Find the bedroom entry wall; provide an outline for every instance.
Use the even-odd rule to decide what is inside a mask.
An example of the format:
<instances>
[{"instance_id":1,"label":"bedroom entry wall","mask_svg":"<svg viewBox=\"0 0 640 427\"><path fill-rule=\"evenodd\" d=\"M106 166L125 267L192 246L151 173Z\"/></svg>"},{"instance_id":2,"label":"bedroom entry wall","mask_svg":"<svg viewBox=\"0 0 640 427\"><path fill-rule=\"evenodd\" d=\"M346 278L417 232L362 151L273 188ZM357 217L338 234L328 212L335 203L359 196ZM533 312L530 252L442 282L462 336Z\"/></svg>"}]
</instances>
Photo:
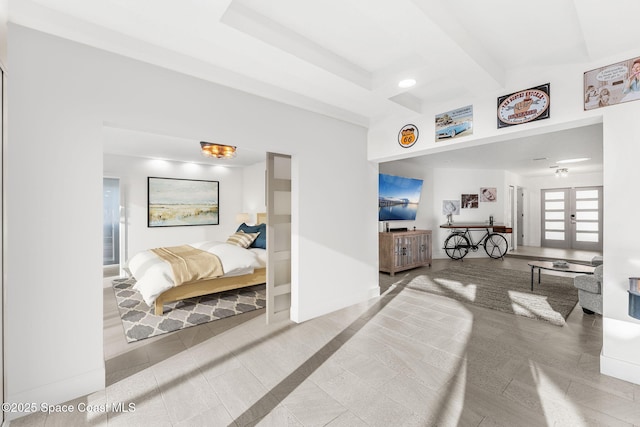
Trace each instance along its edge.
<instances>
[{"instance_id":1,"label":"bedroom entry wall","mask_svg":"<svg viewBox=\"0 0 640 427\"><path fill-rule=\"evenodd\" d=\"M377 166L367 160L366 129L310 112L162 68L11 24L10 57L13 74L9 90L11 139L4 158L16 167L6 168L5 191L5 239L12 250L5 253L6 293L5 352L7 401L60 403L99 390L105 386L103 339L103 286L87 286L87 282L101 284L102 226L102 178L108 171L103 169L103 139L105 123L170 135L217 135L221 141L236 141L242 129L242 145L250 149L292 154L292 280L296 291L291 306L291 318L300 322L355 304L379 293L377 265L377 224L376 220ZM240 195L226 194L238 204L225 203L229 234L238 227L233 221L244 205ZM49 209L43 221L42 206L56 206L61 203L74 209ZM173 230L170 237L184 243L186 230ZM344 209L327 209L327 200L338 200ZM23 322L26 310L33 314L29 322ZM75 310L60 310L60 306L72 306ZM146 247L155 244L150 235ZM123 190L130 194L137 185ZM33 257L40 259L34 269ZM73 275L68 269L73 259ZM144 203L136 209L145 210Z\"/></svg>"}]
</instances>

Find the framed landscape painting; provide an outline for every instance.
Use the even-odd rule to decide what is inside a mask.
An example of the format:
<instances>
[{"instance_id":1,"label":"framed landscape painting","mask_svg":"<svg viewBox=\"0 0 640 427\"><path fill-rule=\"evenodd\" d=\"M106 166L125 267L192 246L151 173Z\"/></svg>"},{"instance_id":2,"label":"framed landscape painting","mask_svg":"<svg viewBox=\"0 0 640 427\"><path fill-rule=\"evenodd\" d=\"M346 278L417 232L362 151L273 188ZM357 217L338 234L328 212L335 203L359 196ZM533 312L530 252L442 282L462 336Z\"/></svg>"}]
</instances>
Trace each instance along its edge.
<instances>
[{"instance_id":1,"label":"framed landscape painting","mask_svg":"<svg viewBox=\"0 0 640 427\"><path fill-rule=\"evenodd\" d=\"M219 225L219 181L213 181L148 177L148 227L160 227L206 225Z\"/></svg>"}]
</instances>

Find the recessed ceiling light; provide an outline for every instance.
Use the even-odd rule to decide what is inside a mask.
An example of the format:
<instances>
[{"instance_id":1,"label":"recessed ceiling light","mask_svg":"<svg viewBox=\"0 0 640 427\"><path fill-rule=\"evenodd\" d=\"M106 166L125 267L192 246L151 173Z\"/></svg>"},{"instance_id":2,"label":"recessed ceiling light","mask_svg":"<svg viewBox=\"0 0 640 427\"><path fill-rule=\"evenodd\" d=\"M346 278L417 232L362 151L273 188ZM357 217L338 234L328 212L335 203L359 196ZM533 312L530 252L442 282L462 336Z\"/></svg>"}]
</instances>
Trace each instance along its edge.
<instances>
[{"instance_id":1,"label":"recessed ceiling light","mask_svg":"<svg viewBox=\"0 0 640 427\"><path fill-rule=\"evenodd\" d=\"M416 80L411 78L406 79L402 80L397 85L401 88L407 88L412 87L416 84Z\"/></svg>"},{"instance_id":2,"label":"recessed ceiling light","mask_svg":"<svg viewBox=\"0 0 640 427\"><path fill-rule=\"evenodd\" d=\"M589 158L573 158L575 159L572 159L560 160L555 163L563 164L572 163L574 163L586 161L591 159Z\"/></svg>"}]
</instances>

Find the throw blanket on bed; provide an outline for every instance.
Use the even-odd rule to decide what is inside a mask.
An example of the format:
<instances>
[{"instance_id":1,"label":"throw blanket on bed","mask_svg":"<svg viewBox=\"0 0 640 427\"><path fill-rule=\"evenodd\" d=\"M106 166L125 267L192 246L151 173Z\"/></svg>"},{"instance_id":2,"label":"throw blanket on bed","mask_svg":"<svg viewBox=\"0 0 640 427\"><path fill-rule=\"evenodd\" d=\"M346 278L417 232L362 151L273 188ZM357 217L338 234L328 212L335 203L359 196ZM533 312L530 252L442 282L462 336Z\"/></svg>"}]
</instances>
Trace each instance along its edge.
<instances>
[{"instance_id":1,"label":"throw blanket on bed","mask_svg":"<svg viewBox=\"0 0 640 427\"><path fill-rule=\"evenodd\" d=\"M170 264L174 277L175 287L188 282L203 279L209 279L222 276L224 273L221 261L216 255L193 247L188 245L180 245L182 246L166 247L151 249L155 254Z\"/></svg>"}]
</instances>

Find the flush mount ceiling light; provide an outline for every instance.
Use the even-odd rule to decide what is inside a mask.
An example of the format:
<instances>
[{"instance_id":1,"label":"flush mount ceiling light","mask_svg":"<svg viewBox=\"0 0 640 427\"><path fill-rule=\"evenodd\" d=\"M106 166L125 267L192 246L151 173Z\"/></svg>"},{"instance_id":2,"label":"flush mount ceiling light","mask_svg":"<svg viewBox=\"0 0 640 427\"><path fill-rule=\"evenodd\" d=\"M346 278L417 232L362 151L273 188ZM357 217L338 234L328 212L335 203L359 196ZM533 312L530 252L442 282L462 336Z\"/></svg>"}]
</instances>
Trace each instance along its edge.
<instances>
[{"instance_id":1,"label":"flush mount ceiling light","mask_svg":"<svg viewBox=\"0 0 640 427\"><path fill-rule=\"evenodd\" d=\"M576 163L586 161L591 159L589 158L576 158L572 159L560 160L555 163L557 163L561 164Z\"/></svg>"},{"instance_id":2,"label":"flush mount ceiling light","mask_svg":"<svg viewBox=\"0 0 640 427\"><path fill-rule=\"evenodd\" d=\"M568 176L568 172L569 172L567 168L560 168L555 171L555 176L558 177L564 177Z\"/></svg>"},{"instance_id":3,"label":"flush mount ceiling light","mask_svg":"<svg viewBox=\"0 0 640 427\"><path fill-rule=\"evenodd\" d=\"M397 85L401 88L409 88L415 86L417 80L410 78L402 80Z\"/></svg>"},{"instance_id":4,"label":"flush mount ceiling light","mask_svg":"<svg viewBox=\"0 0 640 427\"><path fill-rule=\"evenodd\" d=\"M236 147L234 146L225 145L206 142L200 142L202 155L206 157L221 158L227 159L232 158L236 156Z\"/></svg>"}]
</instances>

